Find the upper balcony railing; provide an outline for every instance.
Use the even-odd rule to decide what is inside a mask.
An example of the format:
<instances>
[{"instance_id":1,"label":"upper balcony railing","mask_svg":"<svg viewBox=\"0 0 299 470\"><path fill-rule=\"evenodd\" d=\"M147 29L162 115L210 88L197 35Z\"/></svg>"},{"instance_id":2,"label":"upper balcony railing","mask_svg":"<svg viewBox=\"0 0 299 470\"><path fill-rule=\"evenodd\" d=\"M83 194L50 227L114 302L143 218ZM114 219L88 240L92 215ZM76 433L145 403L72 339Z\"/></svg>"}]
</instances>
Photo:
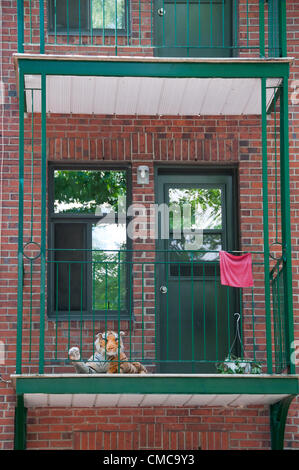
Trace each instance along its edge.
<instances>
[{"instance_id":1,"label":"upper balcony railing","mask_svg":"<svg viewBox=\"0 0 299 470\"><path fill-rule=\"evenodd\" d=\"M212 57L216 58L229 57L286 57L286 0L18 0L18 52L111 55L134 55L166 57Z\"/></svg>"}]
</instances>

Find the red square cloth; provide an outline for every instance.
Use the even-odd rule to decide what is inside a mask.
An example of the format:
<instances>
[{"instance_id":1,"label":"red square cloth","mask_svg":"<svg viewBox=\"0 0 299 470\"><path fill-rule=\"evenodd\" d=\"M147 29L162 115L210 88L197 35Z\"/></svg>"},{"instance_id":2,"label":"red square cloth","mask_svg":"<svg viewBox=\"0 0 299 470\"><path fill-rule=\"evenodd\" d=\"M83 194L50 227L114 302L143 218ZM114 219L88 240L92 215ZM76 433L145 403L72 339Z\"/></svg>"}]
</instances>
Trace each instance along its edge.
<instances>
[{"instance_id":1,"label":"red square cloth","mask_svg":"<svg viewBox=\"0 0 299 470\"><path fill-rule=\"evenodd\" d=\"M230 286L235 287L253 287L252 264L252 259L250 253L238 256L233 255L224 251L220 251L220 272L221 284Z\"/></svg>"}]
</instances>

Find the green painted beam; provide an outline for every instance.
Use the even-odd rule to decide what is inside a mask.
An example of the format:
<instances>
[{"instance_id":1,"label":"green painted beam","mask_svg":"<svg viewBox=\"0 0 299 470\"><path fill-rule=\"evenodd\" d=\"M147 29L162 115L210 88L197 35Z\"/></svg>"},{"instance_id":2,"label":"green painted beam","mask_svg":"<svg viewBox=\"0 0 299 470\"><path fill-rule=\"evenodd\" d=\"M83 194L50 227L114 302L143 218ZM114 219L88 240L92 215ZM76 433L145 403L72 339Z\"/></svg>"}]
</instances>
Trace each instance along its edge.
<instances>
[{"instance_id":1,"label":"green painted beam","mask_svg":"<svg viewBox=\"0 0 299 470\"><path fill-rule=\"evenodd\" d=\"M24 405L24 399L23 395L17 395L16 400L15 415L14 438L14 450L26 450L26 427L27 409Z\"/></svg>"},{"instance_id":2,"label":"green painted beam","mask_svg":"<svg viewBox=\"0 0 299 470\"><path fill-rule=\"evenodd\" d=\"M106 375L100 376L84 376L80 375L76 376L36 376L32 377L16 376L16 394L32 393L75 394L117 394L121 393L152 394L246 394L279 394L298 395L298 376L283 377L257 376L228 376L224 375L202 376L181 376L177 377L165 374L165 376L158 375L144 376L112 376Z\"/></svg>"},{"instance_id":3,"label":"green painted beam","mask_svg":"<svg viewBox=\"0 0 299 470\"><path fill-rule=\"evenodd\" d=\"M289 396L278 402L270 406L270 416L271 438L271 446L272 450L283 450L284 444L284 435L286 422L289 408L293 399L296 397L294 396Z\"/></svg>"},{"instance_id":4,"label":"green painted beam","mask_svg":"<svg viewBox=\"0 0 299 470\"><path fill-rule=\"evenodd\" d=\"M76 60L78 59L68 60L60 56L59 60L47 59L23 58L18 57L18 64L24 74L41 74L42 72L48 75L102 76L112 76L153 77L180 78L188 77L199 78L279 78L289 74L289 62L268 61L258 62L166 62L126 61Z\"/></svg>"}]
</instances>

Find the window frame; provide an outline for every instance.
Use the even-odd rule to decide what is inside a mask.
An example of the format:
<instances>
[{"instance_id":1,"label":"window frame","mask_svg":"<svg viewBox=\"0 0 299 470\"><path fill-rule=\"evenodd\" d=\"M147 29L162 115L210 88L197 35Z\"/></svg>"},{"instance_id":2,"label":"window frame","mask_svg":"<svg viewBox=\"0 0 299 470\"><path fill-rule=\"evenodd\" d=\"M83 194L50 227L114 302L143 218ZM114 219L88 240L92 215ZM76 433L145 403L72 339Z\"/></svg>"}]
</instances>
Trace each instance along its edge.
<instances>
[{"instance_id":1,"label":"window frame","mask_svg":"<svg viewBox=\"0 0 299 470\"><path fill-rule=\"evenodd\" d=\"M132 258L132 241L127 235L126 240L126 259L125 290L126 294L125 305L125 309L119 310L92 310L92 264L91 251L92 247L91 242L91 225L104 217L90 214L83 214L79 215L74 213L64 214L54 213L54 170L68 170L123 171L126 173L126 201L127 207L131 204L132 198L132 181L131 166L128 164L120 164L116 165L106 164L91 164L73 163L69 164L50 162L48 164L48 262L47 283L48 287L47 304L47 314L49 319L58 321L73 320L119 320L132 320L133 312L132 306L130 311L130 286L133 290L131 262ZM54 243L55 239L55 225L61 223L84 223L86 226L86 259L87 263L86 268L86 309L78 311L76 310L56 310L55 305L55 261L54 257L55 251ZM132 218L126 215L126 227Z\"/></svg>"},{"instance_id":2,"label":"window frame","mask_svg":"<svg viewBox=\"0 0 299 470\"><path fill-rule=\"evenodd\" d=\"M90 7L89 5L87 14L89 19L89 23L87 28L81 28L81 30L78 28L73 28L68 31L66 26L65 29L55 31L54 19L53 17L54 13L52 4L55 0L47 0L47 12L48 24L47 28L49 36L76 36L80 34L83 36L94 36L111 37L115 36L116 31L118 36L123 37L130 35L130 4L129 0L124 0L125 4L125 19L124 17L125 24L125 28L91 28L90 13Z\"/></svg>"}]
</instances>

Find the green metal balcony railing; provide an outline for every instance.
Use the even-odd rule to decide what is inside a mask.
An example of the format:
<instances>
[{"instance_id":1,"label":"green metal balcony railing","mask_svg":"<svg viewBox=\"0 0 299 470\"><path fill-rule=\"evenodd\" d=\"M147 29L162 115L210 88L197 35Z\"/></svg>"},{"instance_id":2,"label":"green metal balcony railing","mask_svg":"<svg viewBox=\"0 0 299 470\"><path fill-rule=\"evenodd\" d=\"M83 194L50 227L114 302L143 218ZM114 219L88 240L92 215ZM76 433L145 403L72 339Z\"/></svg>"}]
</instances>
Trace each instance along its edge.
<instances>
[{"instance_id":1,"label":"green metal balcony railing","mask_svg":"<svg viewBox=\"0 0 299 470\"><path fill-rule=\"evenodd\" d=\"M230 57L235 56L248 57L275 57L286 56L286 0L26 0L18 0L18 52L50 52L68 53L73 52L124 55L132 54L161 56L166 57Z\"/></svg>"},{"instance_id":2,"label":"green metal balcony railing","mask_svg":"<svg viewBox=\"0 0 299 470\"><path fill-rule=\"evenodd\" d=\"M18 357L22 358L19 373L74 372L68 356L69 349L74 346L80 347L81 361L86 362L95 352L94 340L97 333L111 329L117 332L124 331L125 351L129 361L140 361L151 373L215 373L236 365L236 359L247 372L266 372L273 369L276 373L286 372L290 364L287 333L289 327L283 292L284 273L283 260L278 261L271 273L272 295L272 305L269 319L265 307L264 264L262 252L252 252L254 287L242 289L220 285L218 251L138 251L64 250L58 255L59 250L49 250L47 263L48 277L47 288L42 287L48 300L48 319L41 315L39 277L39 255L25 256L24 261L23 312L22 323L18 325Z\"/></svg>"}]
</instances>

